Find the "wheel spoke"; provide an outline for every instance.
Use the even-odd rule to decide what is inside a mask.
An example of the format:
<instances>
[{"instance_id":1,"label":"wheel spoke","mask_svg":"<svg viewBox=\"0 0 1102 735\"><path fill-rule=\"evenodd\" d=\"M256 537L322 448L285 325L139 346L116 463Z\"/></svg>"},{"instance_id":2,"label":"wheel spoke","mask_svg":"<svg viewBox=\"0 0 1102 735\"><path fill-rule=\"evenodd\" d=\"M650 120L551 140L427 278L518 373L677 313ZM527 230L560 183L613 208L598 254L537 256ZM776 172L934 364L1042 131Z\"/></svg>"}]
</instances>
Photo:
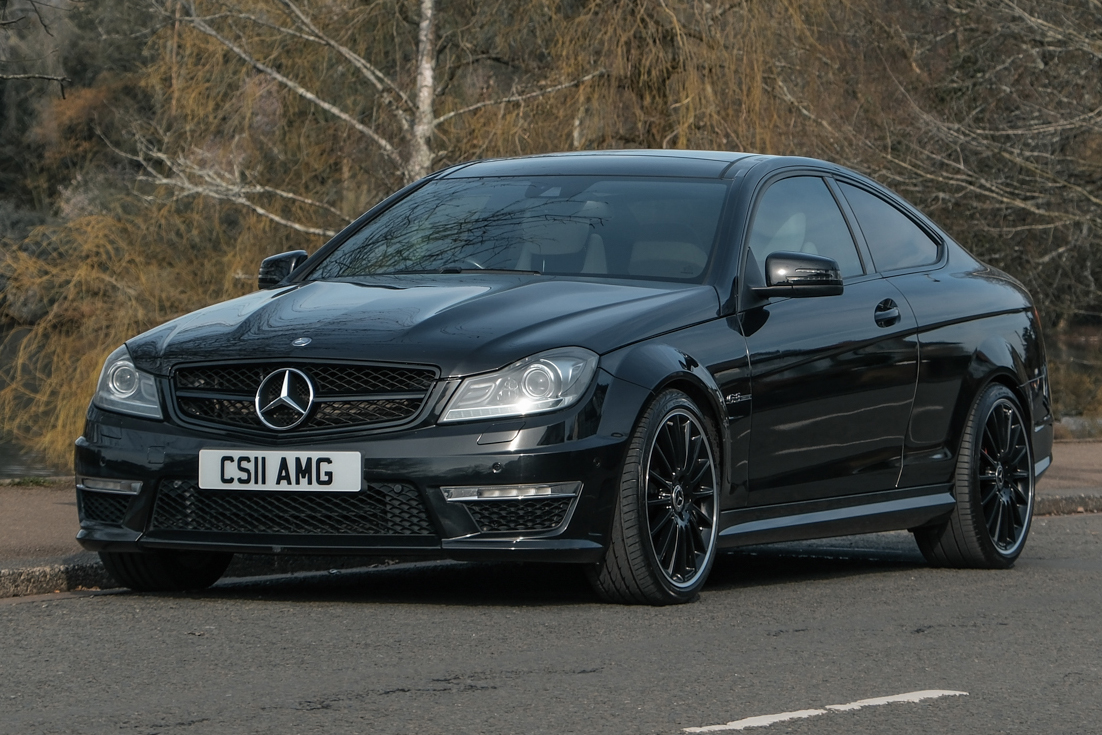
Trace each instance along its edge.
<instances>
[{"instance_id":1,"label":"wheel spoke","mask_svg":"<svg viewBox=\"0 0 1102 735\"><path fill-rule=\"evenodd\" d=\"M683 460L679 438L679 433L676 423L676 417L672 417L663 425L660 435L664 442L668 452L666 456L671 460L671 475L676 473L683 465Z\"/></svg>"},{"instance_id":2,"label":"wheel spoke","mask_svg":"<svg viewBox=\"0 0 1102 735\"><path fill-rule=\"evenodd\" d=\"M666 560L670 553L671 545L677 532L677 523L671 523L666 529L664 533L660 544L656 546L656 556L659 562L663 567L667 567Z\"/></svg>"},{"instance_id":3,"label":"wheel spoke","mask_svg":"<svg viewBox=\"0 0 1102 735\"><path fill-rule=\"evenodd\" d=\"M701 529L694 524L689 524L689 535L692 540L693 538L694 554L694 560L697 553L705 553L707 549L707 542L704 537Z\"/></svg>"},{"instance_id":4,"label":"wheel spoke","mask_svg":"<svg viewBox=\"0 0 1102 735\"><path fill-rule=\"evenodd\" d=\"M712 518L701 508L695 505L691 505L690 516L696 523L694 527L702 529L706 528L710 529L712 525Z\"/></svg>"},{"instance_id":5,"label":"wheel spoke","mask_svg":"<svg viewBox=\"0 0 1102 735\"><path fill-rule=\"evenodd\" d=\"M999 490L997 486L992 488L991 488L989 492L981 497L980 503L982 507L986 508L990 503L993 499L997 498L999 494Z\"/></svg>"},{"instance_id":6,"label":"wheel spoke","mask_svg":"<svg viewBox=\"0 0 1102 735\"><path fill-rule=\"evenodd\" d=\"M1002 511L1001 504L997 503L990 514L988 520L988 530L993 541L997 542L1000 532L1002 520Z\"/></svg>"},{"instance_id":7,"label":"wheel spoke","mask_svg":"<svg viewBox=\"0 0 1102 735\"><path fill-rule=\"evenodd\" d=\"M690 487L698 486L706 473L710 470L712 466L711 462L706 459L701 459L699 467L687 483Z\"/></svg>"},{"instance_id":8,"label":"wheel spoke","mask_svg":"<svg viewBox=\"0 0 1102 735\"><path fill-rule=\"evenodd\" d=\"M687 458L686 468L693 467L696 465L700 457L701 450L703 443L703 437L698 434L691 436L690 447L690 451ZM691 423L686 422L687 430L693 428Z\"/></svg>"},{"instance_id":9,"label":"wheel spoke","mask_svg":"<svg viewBox=\"0 0 1102 735\"><path fill-rule=\"evenodd\" d=\"M1015 418L1011 413L1008 420L1011 422L1011 437L1007 449L1008 455L1011 449L1016 449L1020 448L1019 452L1015 455L1016 459L1008 459L1008 463L1012 464L1016 464L1025 449L1024 444L1018 445L1022 438L1022 428L1021 424L1013 420Z\"/></svg>"},{"instance_id":10,"label":"wheel spoke","mask_svg":"<svg viewBox=\"0 0 1102 735\"><path fill-rule=\"evenodd\" d=\"M691 500L696 500L713 497L714 489L711 485L691 492L690 497Z\"/></svg>"},{"instance_id":11,"label":"wheel spoke","mask_svg":"<svg viewBox=\"0 0 1102 735\"><path fill-rule=\"evenodd\" d=\"M1028 505L1029 501L1028 495L1019 484L1013 484L1012 487L1015 502L1019 505L1024 506Z\"/></svg>"},{"instance_id":12,"label":"wheel spoke","mask_svg":"<svg viewBox=\"0 0 1102 735\"><path fill-rule=\"evenodd\" d=\"M1024 526L1024 520L1021 512L1021 508L1015 503L1008 504L1010 523L1010 528L1016 538L1017 533L1016 532L1018 528ZM1011 537L1010 541L1014 541L1016 539Z\"/></svg>"},{"instance_id":13,"label":"wheel spoke","mask_svg":"<svg viewBox=\"0 0 1102 735\"><path fill-rule=\"evenodd\" d=\"M647 476L652 480L657 482L665 492L672 492L673 488L673 484L664 477L657 473L655 470L651 469Z\"/></svg>"},{"instance_id":14,"label":"wheel spoke","mask_svg":"<svg viewBox=\"0 0 1102 735\"><path fill-rule=\"evenodd\" d=\"M669 556L670 558L669 565L665 568L671 578L675 578L675 568L677 564L682 545L680 540L681 528L677 523L672 526L673 532L671 536L672 545Z\"/></svg>"},{"instance_id":15,"label":"wheel spoke","mask_svg":"<svg viewBox=\"0 0 1102 735\"><path fill-rule=\"evenodd\" d=\"M1004 503L1003 512L1004 516L1003 531L1004 546L1008 547L1013 544L1015 527L1014 523L1012 510L1015 506L1010 502Z\"/></svg>"},{"instance_id":16,"label":"wheel spoke","mask_svg":"<svg viewBox=\"0 0 1102 735\"><path fill-rule=\"evenodd\" d=\"M689 559L694 559L698 548L704 548L703 540L699 537L699 533L693 524L687 524L683 530L683 534L685 550L684 558L687 564ZM696 544L698 539L700 540L700 545Z\"/></svg>"},{"instance_id":17,"label":"wheel spoke","mask_svg":"<svg viewBox=\"0 0 1102 735\"><path fill-rule=\"evenodd\" d=\"M995 433L997 430L997 426L994 422L994 415L985 423L984 430L984 440L982 443L983 453L988 454L989 450L998 453L999 442L996 440Z\"/></svg>"},{"instance_id":18,"label":"wheel spoke","mask_svg":"<svg viewBox=\"0 0 1102 735\"><path fill-rule=\"evenodd\" d=\"M659 522L655 523L652 519L651 526L651 533L652 539L661 531L670 520L674 518L674 512L670 509L666 509L666 511L660 514Z\"/></svg>"},{"instance_id":19,"label":"wheel spoke","mask_svg":"<svg viewBox=\"0 0 1102 735\"><path fill-rule=\"evenodd\" d=\"M1011 428L1012 414L1004 407L1002 411L1002 415L1003 421L1001 427L1001 433L1002 443L1001 452L1004 457L1009 453L1011 440Z\"/></svg>"},{"instance_id":20,"label":"wheel spoke","mask_svg":"<svg viewBox=\"0 0 1102 735\"><path fill-rule=\"evenodd\" d=\"M690 421L684 420L682 430L683 437L682 448L682 457L683 461L681 467L686 470L691 466L692 462L690 458L690 454L692 439L692 425Z\"/></svg>"},{"instance_id":21,"label":"wheel spoke","mask_svg":"<svg viewBox=\"0 0 1102 735\"><path fill-rule=\"evenodd\" d=\"M653 446L652 457L652 462L656 457L664 465L666 474L672 476L674 472L674 466L670 460L666 453L660 445L656 437L656 440Z\"/></svg>"}]
</instances>

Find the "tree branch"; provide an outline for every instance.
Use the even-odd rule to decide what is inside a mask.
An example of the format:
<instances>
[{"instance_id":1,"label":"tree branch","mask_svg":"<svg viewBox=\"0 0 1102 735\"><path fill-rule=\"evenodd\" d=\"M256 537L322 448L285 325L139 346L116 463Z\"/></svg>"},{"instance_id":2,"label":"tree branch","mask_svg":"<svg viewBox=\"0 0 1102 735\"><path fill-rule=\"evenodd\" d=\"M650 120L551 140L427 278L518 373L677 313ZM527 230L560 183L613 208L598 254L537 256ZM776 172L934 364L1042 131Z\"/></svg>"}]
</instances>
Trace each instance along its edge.
<instances>
[{"instance_id":1,"label":"tree branch","mask_svg":"<svg viewBox=\"0 0 1102 735\"><path fill-rule=\"evenodd\" d=\"M320 41L334 50L350 62L381 92L407 130L411 125L408 114L403 114L398 103L410 113L415 108L407 96L386 74L344 45L337 42L319 29L301 9L291 0L277 0L283 5L297 18L300 24L316 36Z\"/></svg>"},{"instance_id":2,"label":"tree branch","mask_svg":"<svg viewBox=\"0 0 1102 735\"><path fill-rule=\"evenodd\" d=\"M139 164L147 173L138 175L137 180L172 189L177 192L171 199L179 199L191 196L203 196L214 199L239 204L276 223L302 233L332 237L339 231L307 225L283 217L250 200L248 195L267 194L326 210L347 221L348 217L330 205L293 193L267 186L242 184L236 178L216 169L202 166L186 158L180 157L172 158L138 138L138 155L127 153L117 148L101 134L106 145L115 153ZM159 162L169 171L167 175L158 170L149 159ZM197 183L192 177L202 180ZM153 201L152 197L143 198Z\"/></svg>"},{"instance_id":3,"label":"tree branch","mask_svg":"<svg viewBox=\"0 0 1102 735\"><path fill-rule=\"evenodd\" d=\"M515 103L548 95L558 91L578 86L592 79L606 74L606 70L598 70L575 80L540 90L477 103L442 115L435 120L435 124L439 124L455 117L488 107Z\"/></svg>"},{"instance_id":4,"label":"tree branch","mask_svg":"<svg viewBox=\"0 0 1102 735\"><path fill-rule=\"evenodd\" d=\"M71 83L71 79L67 77L42 74L10 74L0 73L0 79L7 80L34 79L50 81L55 81L61 83Z\"/></svg>"},{"instance_id":5,"label":"tree branch","mask_svg":"<svg viewBox=\"0 0 1102 735\"><path fill-rule=\"evenodd\" d=\"M406 170L406 165L396 147L373 129L331 103L327 102L271 67L261 62L201 19L197 14L193 3L187 2L189 15L183 19L199 31L213 38L256 70L270 77L301 97L339 118L369 138L402 170Z\"/></svg>"}]
</instances>

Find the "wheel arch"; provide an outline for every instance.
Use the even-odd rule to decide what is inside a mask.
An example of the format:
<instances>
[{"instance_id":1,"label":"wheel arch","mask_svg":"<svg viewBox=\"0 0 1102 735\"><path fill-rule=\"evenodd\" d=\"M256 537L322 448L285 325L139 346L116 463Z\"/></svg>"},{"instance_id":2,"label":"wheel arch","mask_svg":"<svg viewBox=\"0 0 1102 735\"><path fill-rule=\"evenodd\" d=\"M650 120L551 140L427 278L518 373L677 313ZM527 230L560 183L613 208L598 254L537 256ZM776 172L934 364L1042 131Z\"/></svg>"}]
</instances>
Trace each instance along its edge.
<instances>
[{"instance_id":1,"label":"wheel arch","mask_svg":"<svg viewBox=\"0 0 1102 735\"><path fill-rule=\"evenodd\" d=\"M966 422L972 408L990 385L998 384L1010 389L1026 416L1028 424L1032 425L1032 407L1027 391L1029 379L1022 358L1007 339L997 336L989 336L973 351L969 365L964 375L952 418L953 435L950 446L954 447L954 453L958 455Z\"/></svg>"},{"instance_id":2,"label":"wheel arch","mask_svg":"<svg viewBox=\"0 0 1102 735\"><path fill-rule=\"evenodd\" d=\"M719 435L720 451L723 469L721 481L725 492L730 487L732 466L730 454L729 424L724 406L723 394L711 373L693 356L669 344L657 343L644 343L623 349L602 358L602 367L617 378L645 388L651 392L651 398L641 406L633 422L638 421L656 396L666 389L677 389L689 396L713 423Z\"/></svg>"}]
</instances>

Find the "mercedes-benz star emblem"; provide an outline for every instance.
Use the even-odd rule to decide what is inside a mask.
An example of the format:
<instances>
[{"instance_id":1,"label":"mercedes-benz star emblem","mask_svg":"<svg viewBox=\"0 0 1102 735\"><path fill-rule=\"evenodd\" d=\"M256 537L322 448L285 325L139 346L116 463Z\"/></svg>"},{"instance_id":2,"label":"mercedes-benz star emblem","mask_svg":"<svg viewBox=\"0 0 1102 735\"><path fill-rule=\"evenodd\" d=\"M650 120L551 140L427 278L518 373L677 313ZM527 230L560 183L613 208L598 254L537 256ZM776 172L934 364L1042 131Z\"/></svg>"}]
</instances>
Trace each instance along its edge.
<instances>
[{"instance_id":1,"label":"mercedes-benz star emblem","mask_svg":"<svg viewBox=\"0 0 1102 735\"><path fill-rule=\"evenodd\" d=\"M258 388L255 399L255 408L260 421L266 426L274 430L289 430L301 424L306 418L313 404L315 395L312 383L308 376L301 371L291 368L283 368L273 372L264 379Z\"/></svg>"}]
</instances>

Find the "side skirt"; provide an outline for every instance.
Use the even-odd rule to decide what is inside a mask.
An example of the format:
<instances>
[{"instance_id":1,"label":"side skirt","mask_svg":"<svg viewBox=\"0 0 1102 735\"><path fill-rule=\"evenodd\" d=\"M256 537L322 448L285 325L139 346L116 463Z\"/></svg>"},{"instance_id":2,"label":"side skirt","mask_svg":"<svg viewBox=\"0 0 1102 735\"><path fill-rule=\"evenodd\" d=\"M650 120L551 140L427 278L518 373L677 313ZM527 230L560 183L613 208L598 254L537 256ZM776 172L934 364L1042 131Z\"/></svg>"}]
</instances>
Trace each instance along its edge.
<instances>
[{"instance_id":1,"label":"side skirt","mask_svg":"<svg viewBox=\"0 0 1102 735\"><path fill-rule=\"evenodd\" d=\"M819 500L739 509L722 512L718 546L725 548L764 543L801 540L914 528L944 517L954 509L955 502L950 483Z\"/></svg>"}]
</instances>

